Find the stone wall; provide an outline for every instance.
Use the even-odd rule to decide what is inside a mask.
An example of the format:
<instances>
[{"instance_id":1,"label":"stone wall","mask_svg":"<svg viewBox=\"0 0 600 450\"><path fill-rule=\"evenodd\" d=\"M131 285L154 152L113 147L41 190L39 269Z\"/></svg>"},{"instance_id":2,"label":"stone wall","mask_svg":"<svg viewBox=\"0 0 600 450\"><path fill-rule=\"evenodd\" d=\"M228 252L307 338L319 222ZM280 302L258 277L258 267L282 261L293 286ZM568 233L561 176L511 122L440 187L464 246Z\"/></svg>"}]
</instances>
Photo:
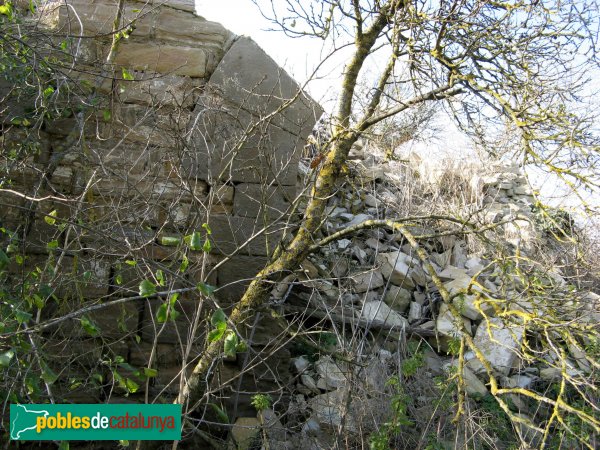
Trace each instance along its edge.
<instances>
[{"instance_id":1,"label":"stone wall","mask_svg":"<svg viewBox=\"0 0 600 450\"><path fill-rule=\"evenodd\" d=\"M199 281L215 285L217 305L225 308L240 297L249 279L263 267L286 226L290 206L296 194L297 167L303 144L322 110L251 38L236 36L219 24L195 15L193 0L126 1L122 25L128 35L120 40L113 66L104 65L112 39L111 31L118 1L114 0L45 1L35 18L41 31L56 45L53 56L63 63L51 100L63 109L60 116L50 117L36 130L22 126L27 111L35 110L35 97L3 102L3 156L13 148L24 148L24 142L33 142L37 150L15 162L3 157L3 186L28 197L1 192L2 225L17 234L24 261L11 267L13 283L24 286L35 266L50 290L40 316L41 322L81 307L138 295L141 280L149 280L161 291L193 288ZM118 384L119 361L138 367L153 366L160 370L148 386L154 394L178 392L181 356L197 312L207 314L215 308L193 290L183 292L173 305L179 315L175 321L157 322L157 313L166 298L130 301L95 311L47 330L40 346L48 351L55 371L60 375L56 391L75 401L98 401L125 392ZM189 240L194 231L210 243L210 252L196 250ZM203 325L191 341L197 349L203 342ZM0 88L4 100L13 87L4 80ZM138 379L139 393L146 389L145 381ZM149 360L151 347L157 348L153 361ZM71 104L78 104L80 109L64 109Z\"/></svg>"}]
</instances>

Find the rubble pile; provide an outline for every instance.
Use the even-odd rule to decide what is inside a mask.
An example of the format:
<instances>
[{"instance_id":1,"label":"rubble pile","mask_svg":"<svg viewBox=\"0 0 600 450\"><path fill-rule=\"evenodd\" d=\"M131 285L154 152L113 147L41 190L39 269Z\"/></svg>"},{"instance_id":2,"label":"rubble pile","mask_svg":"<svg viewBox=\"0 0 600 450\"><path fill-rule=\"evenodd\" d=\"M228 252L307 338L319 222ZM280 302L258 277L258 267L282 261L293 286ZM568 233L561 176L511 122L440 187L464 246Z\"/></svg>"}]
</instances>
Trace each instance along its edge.
<instances>
[{"instance_id":1,"label":"rubble pile","mask_svg":"<svg viewBox=\"0 0 600 450\"><path fill-rule=\"evenodd\" d=\"M296 275L290 276L273 289L272 297L281 312L289 317L303 317L334 342L327 345L322 339L312 340L316 348L292 359L291 370L295 384L288 410L281 413L287 422L282 428L287 437L270 448L329 448L337 431L367 435L379 429L390 416L390 401L395 391L387 382L403 369L407 341L425 342L420 358L424 375L431 378L456 372L458 364L456 354L462 329L466 330L489 365L488 370L472 350L465 353L462 377L467 395L480 399L489 394L489 375L493 375L503 387L529 387L538 380L556 376L556 371L527 363L520 358L526 323L516 315L509 323L495 316L500 312L519 311L526 315L540 306L520 297L520 280L506 276L491 248L473 246L467 235L446 233L431 222L431 228L406 225L413 234L424 237L418 243L429 256L424 262L402 235L383 228L367 228L327 244L306 261ZM402 195L399 189L411 171L404 162L386 162L357 145L352 152L348 177L330 203L327 220L322 227L325 236L372 219L400 219L398 202ZM496 164L482 170L465 184L475 202L466 209L477 212L478 227L499 225L490 231L504 245L526 253L532 241L539 238L534 226L533 197L524 175L515 165ZM520 397L512 395L521 417L528 421L533 413ZM546 283L561 285L565 283L558 271L547 273ZM450 296L450 300L460 317L454 315L440 293L440 283ZM572 373L583 376L587 369L572 361ZM437 399L418 398L431 404ZM307 165L303 172L308 177L311 172ZM438 283L432 278L431 269L437 275ZM529 433L531 439L540 438L536 433Z\"/></svg>"}]
</instances>

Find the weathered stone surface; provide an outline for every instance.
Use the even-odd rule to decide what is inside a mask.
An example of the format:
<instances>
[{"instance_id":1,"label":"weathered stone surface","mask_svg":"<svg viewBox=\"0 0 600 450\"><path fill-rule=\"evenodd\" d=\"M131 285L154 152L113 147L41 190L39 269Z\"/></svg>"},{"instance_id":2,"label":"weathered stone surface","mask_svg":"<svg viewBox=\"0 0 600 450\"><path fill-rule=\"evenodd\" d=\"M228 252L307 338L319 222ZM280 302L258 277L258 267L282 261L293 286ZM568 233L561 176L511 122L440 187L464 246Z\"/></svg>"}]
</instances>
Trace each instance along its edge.
<instances>
[{"instance_id":1,"label":"weathered stone surface","mask_svg":"<svg viewBox=\"0 0 600 450\"><path fill-rule=\"evenodd\" d=\"M474 343L495 370L504 375L508 375L514 363L519 356L519 351L524 330L523 326L516 324L507 327L499 318L492 318L487 321L483 321L478 328L474 338ZM467 363L474 372L479 373L484 371L483 367L477 359L473 359Z\"/></svg>"},{"instance_id":2,"label":"weathered stone surface","mask_svg":"<svg viewBox=\"0 0 600 450\"><path fill-rule=\"evenodd\" d=\"M199 83L188 77L180 76L169 74L136 74L136 80L131 81L125 80L117 80L119 89L117 91L119 98L122 102L133 103L156 106L166 105L181 108L189 108L194 104L201 88Z\"/></svg>"},{"instance_id":3,"label":"weathered stone surface","mask_svg":"<svg viewBox=\"0 0 600 450\"><path fill-rule=\"evenodd\" d=\"M223 97L250 112L257 117L264 117L281 108L285 102L286 106L274 119L272 123L304 139L311 131L313 125L322 113L321 108L311 99L303 94L298 95L299 87L297 83L266 54L255 42L246 37L240 37L231 47L211 77L209 85L215 85L219 87ZM287 106L288 101L292 102Z\"/></svg>"},{"instance_id":4,"label":"weathered stone surface","mask_svg":"<svg viewBox=\"0 0 600 450\"><path fill-rule=\"evenodd\" d=\"M382 253L377 256L377 260L381 267L381 272L385 278L395 285L411 290L415 288L415 283L411 277L411 273L410 260L405 259L404 256L409 256L399 252L392 252L388 253Z\"/></svg>"},{"instance_id":5,"label":"weathered stone surface","mask_svg":"<svg viewBox=\"0 0 600 450\"><path fill-rule=\"evenodd\" d=\"M452 314L446 304L441 304L437 319L436 320L436 329L439 334L445 337L450 338L455 338L460 337L461 334L457 325L456 324L456 318ZM468 331L472 330L471 329L471 322L466 318L462 318L463 324Z\"/></svg>"},{"instance_id":6,"label":"weathered stone surface","mask_svg":"<svg viewBox=\"0 0 600 450\"><path fill-rule=\"evenodd\" d=\"M206 50L192 47L185 47L163 44L131 41L122 44L115 59L115 64L137 70L148 70L159 73L180 75L194 77L205 77L209 72Z\"/></svg>"},{"instance_id":7,"label":"weathered stone surface","mask_svg":"<svg viewBox=\"0 0 600 450\"><path fill-rule=\"evenodd\" d=\"M365 271L350 275L350 277L354 284L354 290L358 293L362 293L382 287L384 283L383 277L380 272L376 271Z\"/></svg>"},{"instance_id":8,"label":"weathered stone surface","mask_svg":"<svg viewBox=\"0 0 600 450\"><path fill-rule=\"evenodd\" d=\"M253 116L239 107L212 96L205 95L199 100L194 116L190 122L191 136L190 146L194 149L195 154L191 162L198 178L220 180L225 182L276 183L291 186L296 184L297 167L305 137L290 133L273 124L261 122L259 118Z\"/></svg>"},{"instance_id":9,"label":"weathered stone surface","mask_svg":"<svg viewBox=\"0 0 600 450\"><path fill-rule=\"evenodd\" d=\"M295 186L266 186L259 184L243 183L235 186L235 195L233 205L233 213L238 216L243 217L255 217L276 219L280 217L289 210L291 203L295 197Z\"/></svg>"},{"instance_id":10,"label":"weathered stone surface","mask_svg":"<svg viewBox=\"0 0 600 450\"><path fill-rule=\"evenodd\" d=\"M260 219L221 215L212 215L209 220L209 224L212 230L212 242L214 251L221 254L228 255L239 249L241 254L249 255L266 256L271 253L278 243L281 238L282 233L280 229L263 231L263 225Z\"/></svg>"},{"instance_id":11,"label":"weathered stone surface","mask_svg":"<svg viewBox=\"0 0 600 450\"><path fill-rule=\"evenodd\" d=\"M349 373L349 370L346 364L339 362L335 362L330 356L326 356L319 359L315 364L315 368L317 372L325 381L327 388L337 388L344 387L348 381L347 377Z\"/></svg>"},{"instance_id":12,"label":"weathered stone surface","mask_svg":"<svg viewBox=\"0 0 600 450\"><path fill-rule=\"evenodd\" d=\"M382 301L372 301L364 304L362 312L363 317L369 320L379 321L389 326L393 326L402 329L408 327L408 321Z\"/></svg>"},{"instance_id":13,"label":"weathered stone surface","mask_svg":"<svg viewBox=\"0 0 600 450\"><path fill-rule=\"evenodd\" d=\"M255 417L240 417L235 422L231 430L231 435L235 444L235 448L239 450L246 450L254 447L259 443L261 439L260 435L261 425L260 421Z\"/></svg>"},{"instance_id":14,"label":"weathered stone surface","mask_svg":"<svg viewBox=\"0 0 600 450\"><path fill-rule=\"evenodd\" d=\"M219 290L216 292L219 298L229 301L237 301L241 298L247 287L260 270L264 268L267 262L267 258L255 256L254 257L238 255L222 264L217 270L218 284ZM253 339L257 340L258 336Z\"/></svg>"},{"instance_id":15,"label":"weathered stone surface","mask_svg":"<svg viewBox=\"0 0 600 450\"><path fill-rule=\"evenodd\" d=\"M407 290L398 286L390 285L387 291L384 296L384 302L391 308L399 313L403 313L409 306L412 298L411 293Z\"/></svg>"}]
</instances>

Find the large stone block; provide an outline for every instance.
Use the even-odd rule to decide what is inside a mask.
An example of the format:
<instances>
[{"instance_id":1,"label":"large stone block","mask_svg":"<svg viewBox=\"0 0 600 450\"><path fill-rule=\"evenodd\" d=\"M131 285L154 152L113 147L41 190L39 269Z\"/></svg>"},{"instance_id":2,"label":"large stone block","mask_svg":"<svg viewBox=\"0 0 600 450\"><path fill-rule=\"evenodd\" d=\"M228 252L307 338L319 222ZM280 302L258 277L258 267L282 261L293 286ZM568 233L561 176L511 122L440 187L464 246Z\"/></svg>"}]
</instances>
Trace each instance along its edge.
<instances>
[{"instance_id":1,"label":"large stone block","mask_svg":"<svg viewBox=\"0 0 600 450\"><path fill-rule=\"evenodd\" d=\"M239 249L241 254L260 256L266 256L272 253L281 238L282 234L281 226L275 228L272 223L265 232L263 229L265 225L258 219L233 216L219 215L214 215L209 218L209 224L212 229L212 239L213 249L218 253L226 255L230 254Z\"/></svg>"},{"instance_id":2,"label":"large stone block","mask_svg":"<svg viewBox=\"0 0 600 450\"><path fill-rule=\"evenodd\" d=\"M224 181L260 183L270 183L276 181L284 185L296 185L297 168L304 141L303 137L288 132L273 124L271 120L263 121L241 109L212 95L204 95L196 107L195 114L190 123L191 133L190 147L194 149L195 153L193 164L196 170L196 176L203 179L214 179Z\"/></svg>"},{"instance_id":3,"label":"large stone block","mask_svg":"<svg viewBox=\"0 0 600 450\"><path fill-rule=\"evenodd\" d=\"M299 93L300 88L298 84L261 49L251 38L241 37L230 48L211 77L209 85L217 88L225 99L258 117L264 117L274 113L273 123L287 131L304 139L311 131L314 124L323 112L319 105L304 93Z\"/></svg>"},{"instance_id":4,"label":"large stone block","mask_svg":"<svg viewBox=\"0 0 600 450\"><path fill-rule=\"evenodd\" d=\"M102 37L109 40L111 36L112 29L119 0L67 0L49 0L40 9L41 20L44 25L55 31L77 35ZM135 35L149 36L152 31L154 18L150 5L125 4L123 14L123 24L135 24Z\"/></svg>"},{"instance_id":5,"label":"large stone block","mask_svg":"<svg viewBox=\"0 0 600 450\"><path fill-rule=\"evenodd\" d=\"M195 103L198 93L202 88L199 82L188 77L173 75L164 75L145 73L143 74L135 74L136 79L131 81L123 80L118 80L119 89L117 89L117 95L122 102L131 103L142 103L147 105L158 106L166 105L174 107L188 108Z\"/></svg>"},{"instance_id":6,"label":"large stone block","mask_svg":"<svg viewBox=\"0 0 600 450\"><path fill-rule=\"evenodd\" d=\"M224 300L235 302L241 298L247 287L260 270L264 268L267 262L267 258L263 257L240 256L233 257L218 268L217 277L219 289L217 293L218 297Z\"/></svg>"},{"instance_id":7,"label":"large stone block","mask_svg":"<svg viewBox=\"0 0 600 450\"><path fill-rule=\"evenodd\" d=\"M155 29L155 38L166 41L173 41L196 47L207 48L210 60L210 65L214 69L221 58L228 42L233 39L234 35L220 24L215 22L208 21L200 17L182 11L169 8L162 8L159 13Z\"/></svg>"},{"instance_id":8,"label":"large stone block","mask_svg":"<svg viewBox=\"0 0 600 450\"><path fill-rule=\"evenodd\" d=\"M289 210L291 204L294 199L296 190L295 186L274 186L255 184L242 183L235 187L235 195L233 205L233 213L238 216L247 217L254 217L274 219L280 217Z\"/></svg>"},{"instance_id":9,"label":"large stone block","mask_svg":"<svg viewBox=\"0 0 600 450\"><path fill-rule=\"evenodd\" d=\"M159 73L179 75L194 77L205 77L207 74L207 55L205 49L177 46L165 44L160 44L156 42L129 41L123 43L120 47L115 59L115 64L137 70L148 70Z\"/></svg>"}]
</instances>

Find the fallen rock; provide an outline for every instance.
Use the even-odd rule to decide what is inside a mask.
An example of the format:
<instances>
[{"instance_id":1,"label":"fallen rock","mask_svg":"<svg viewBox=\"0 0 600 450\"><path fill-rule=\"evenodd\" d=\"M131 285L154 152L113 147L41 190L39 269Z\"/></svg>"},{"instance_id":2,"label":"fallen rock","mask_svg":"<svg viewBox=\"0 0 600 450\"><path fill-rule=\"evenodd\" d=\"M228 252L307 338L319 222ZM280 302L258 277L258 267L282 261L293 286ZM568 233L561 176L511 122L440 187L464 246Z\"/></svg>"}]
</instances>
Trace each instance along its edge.
<instances>
[{"instance_id":1,"label":"fallen rock","mask_svg":"<svg viewBox=\"0 0 600 450\"><path fill-rule=\"evenodd\" d=\"M416 302L412 302L411 301L408 315L408 319L409 323L415 322L419 320L423 317L422 314L422 306Z\"/></svg>"},{"instance_id":2,"label":"fallen rock","mask_svg":"<svg viewBox=\"0 0 600 450\"><path fill-rule=\"evenodd\" d=\"M460 337L461 334L457 325L456 324L456 319L450 311L446 304L442 304L440 308L436 322L436 329L439 334L450 339ZM462 320L465 327L470 334L471 331L471 323L469 319L463 317Z\"/></svg>"},{"instance_id":3,"label":"fallen rock","mask_svg":"<svg viewBox=\"0 0 600 450\"><path fill-rule=\"evenodd\" d=\"M366 272L361 272L350 276L354 284L354 291L358 293L362 293L382 287L384 284L383 275L378 271L368 271Z\"/></svg>"},{"instance_id":4,"label":"fallen rock","mask_svg":"<svg viewBox=\"0 0 600 450\"><path fill-rule=\"evenodd\" d=\"M411 302L411 293L407 290L398 286L390 285L387 291L384 296L384 301L389 307L400 313L404 313L409 306Z\"/></svg>"},{"instance_id":5,"label":"fallen rock","mask_svg":"<svg viewBox=\"0 0 600 450\"><path fill-rule=\"evenodd\" d=\"M479 349L495 371L507 376L519 356L519 350L524 330L523 325L513 324L508 328L500 318L493 318L482 322L477 329L474 339L475 346ZM466 364L476 373L481 373L486 370L478 359L473 359Z\"/></svg>"},{"instance_id":6,"label":"fallen rock","mask_svg":"<svg viewBox=\"0 0 600 450\"><path fill-rule=\"evenodd\" d=\"M347 382L346 374L348 373L348 367L344 364L335 362L330 356L324 356L315 363L315 368L317 372L325 381L327 388L339 388L345 386Z\"/></svg>"},{"instance_id":7,"label":"fallen rock","mask_svg":"<svg viewBox=\"0 0 600 450\"><path fill-rule=\"evenodd\" d=\"M235 422L231 430L231 435L236 447L235 448L239 450L246 450L255 447L260 440L260 436L261 422L255 417L240 417Z\"/></svg>"},{"instance_id":8,"label":"fallen rock","mask_svg":"<svg viewBox=\"0 0 600 450\"><path fill-rule=\"evenodd\" d=\"M488 390L483 382L467 367L463 365L463 372L462 374L465 387L465 390L469 396L476 397L482 397L488 394ZM454 361L450 363L448 363L443 367L447 371L458 370L458 361Z\"/></svg>"},{"instance_id":9,"label":"fallen rock","mask_svg":"<svg viewBox=\"0 0 600 450\"><path fill-rule=\"evenodd\" d=\"M364 304L362 312L362 317L371 321L379 321L384 323L389 326L397 327L403 329L408 327L408 321L398 313L391 309L388 305L381 301L374 301L372 302L368 302Z\"/></svg>"}]
</instances>

